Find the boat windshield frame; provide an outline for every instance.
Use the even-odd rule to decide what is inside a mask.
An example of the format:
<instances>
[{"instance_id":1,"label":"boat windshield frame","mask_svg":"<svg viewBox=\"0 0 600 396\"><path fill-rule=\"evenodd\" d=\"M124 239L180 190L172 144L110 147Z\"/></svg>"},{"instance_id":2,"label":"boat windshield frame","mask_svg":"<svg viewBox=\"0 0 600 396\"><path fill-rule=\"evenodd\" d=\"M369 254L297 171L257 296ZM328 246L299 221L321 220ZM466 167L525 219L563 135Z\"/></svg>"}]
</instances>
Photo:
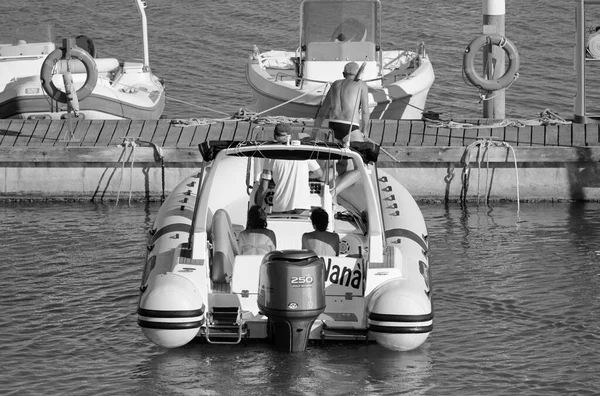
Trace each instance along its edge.
<instances>
[{"instance_id":1,"label":"boat windshield frame","mask_svg":"<svg viewBox=\"0 0 600 396\"><path fill-rule=\"evenodd\" d=\"M222 160L229 157L266 158L275 158L289 160L306 160L310 159L325 160L346 159L353 162L354 170L360 174L356 180L362 180L361 184L366 202L365 205L369 214L368 229L370 249L368 255L370 262L382 262L383 252L382 248L385 244L382 219L378 192L371 179L375 169L376 157L368 157L351 145L372 145L368 142L354 142L348 147L333 143L315 142L311 144L303 142L285 144L272 142L249 142L213 141L201 143L200 148L207 167L211 169L206 178L202 183L202 188L197 199L197 209L193 218L194 229L191 244L202 243L208 232L207 220L209 211L207 194L219 172ZM195 249L196 255L192 258L199 259L205 258L202 249ZM222 144L217 149L214 144ZM248 167L244 172L248 173Z\"/></svg>"},{"instance_id":2,"label":"boat windshield frame","mask_svg":"<svg viewBox=\"0 0 600 396\"><path fill-rule=\"evenodd\" d=\"M215 160L220 153L224 151L226 155L260 158L287 159L302 160L314 159L321 160L331 160L350 159L357 157L361 159L364 164L371 162L376 162L379 154L379 146L371 142L351 142L350 147L346 147L338 143L332 143L317 141L299 141L291 141L287 144L283 143L258 141L207 141L199 144L199 149L204 161L209 162Z\"/></svg>"},{"instance_id":3,"label":"boat windshield frame","mask_svg":"<svg viewBox=\"0 0 600 396\"><path fill-rule=\"evenodd\" d=\"M378 50L381 46L381 5L379 0L326 0L305 0L301 3L300 16L300 47L305 49L307 44L316 42L373 42ZM330 26L336 26L332 31Z\"/></svg>"},{"instance_id":4,"label":"boat windshield frame","mask_svg":"<svg viewBox=\"0 0 600 396\"><path fill-rule=\"evenodd\" d=\"M9 29L5 25L4 29L0 29L0 35L3 44L12 44L10 45L33 43L54 43L55 37L55 33L53 24L46 22L41 23L31 24L21 24L16 29Z\"/></svg>"}]
</instances>

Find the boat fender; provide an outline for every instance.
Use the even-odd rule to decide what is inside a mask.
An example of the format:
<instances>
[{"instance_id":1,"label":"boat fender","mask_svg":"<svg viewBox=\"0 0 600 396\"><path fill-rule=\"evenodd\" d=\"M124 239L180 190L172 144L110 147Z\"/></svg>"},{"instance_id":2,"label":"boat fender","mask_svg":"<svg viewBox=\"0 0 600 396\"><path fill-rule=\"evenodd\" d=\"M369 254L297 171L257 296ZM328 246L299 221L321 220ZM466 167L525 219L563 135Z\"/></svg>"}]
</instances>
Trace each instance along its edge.
<instances>
[{"instance_id":1,"label":"boat fender","mask_svg":"<svg viewBox=\"0 0 600 396\"><path fill-rule=\"evenodd\" d=\"M58 48L49 54L44 61L41 68L40 78L44 91L53 99L61 103L68 103L67 94L56 87L52 80L53 69L58 61L62 60L66 60L66 48ZM96 85L98 77L98 71L94 60L90 54L86 51L77 47L70 48L71 57L78 59L83 63L87 74L85 82L81 88L76 91L77 98L80 100L87 98L92 92Z\"/></svg>"},{"instance_id":2,"label":"boat fender","mask_svg":"<svg viewBox=\"0 0 600 396\"><path fill-rule=\"evenodd\" d=\"M463 56L463 69L467 79L472 85L486 91L497 91L509 87L518 76L519 64L519 55L513 43L503 36L495 34L479 36L468 45ZM474 69L475 57L479 51L483 46L489 44L499 46L504 50L508 57L508 66L504 74L497 79L493 80L483 79Z\"/></svg>"}]
</instances>

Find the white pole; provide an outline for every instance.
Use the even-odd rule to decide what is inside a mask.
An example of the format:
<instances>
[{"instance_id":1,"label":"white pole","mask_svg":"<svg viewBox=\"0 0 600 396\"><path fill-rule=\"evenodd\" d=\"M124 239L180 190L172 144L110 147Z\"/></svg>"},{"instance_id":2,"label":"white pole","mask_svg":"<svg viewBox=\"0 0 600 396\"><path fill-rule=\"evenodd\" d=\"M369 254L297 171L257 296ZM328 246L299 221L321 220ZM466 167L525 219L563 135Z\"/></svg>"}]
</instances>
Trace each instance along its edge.
<instances>
[{"instance_id":1,"label":"white pole","mask_svg":"<svg viewBox=\"0 0 600 396\"><path fill-rule=\"evenodd\" d=\"M503 36L505 35L505 0L483 0L483 34L497 34ZM486 78L491 79L496 79L502 76L505 71L505 64L504 49L494 46L491 51L484 51L484 65L489 65ZM492 93L493 98L489 100L485 100L483 104L483 117L494 119L505 119L505 95L504 91L497 91Z\"/></svg>"},{"instance_id":2,"label":"white pole","mask_svg":"<svg viewBox=\"0 0 600 396\"><path fill-rule=\"evenodd\" d=\"M144 66L144 70L149 71L149 57L148 42L147 23L145 11L146 4L145 1L139 0L135 0L142 20L143 52L144 60L143 58Z\"/></svg>"},{"instance_id":3,"label":"white pole","mask_svg":"<svg viewBox=\"0 0 600 396\"><path fill-rule=\"evenodd\" d=\"M574 102L574 121L580 123L586 123L586 102L585 98L586 94L585 83L585 59L586 55L585 32L585 0L576 1L576 43L574 61L577 77L577 90Z\"/></svg>"}]
</instances>

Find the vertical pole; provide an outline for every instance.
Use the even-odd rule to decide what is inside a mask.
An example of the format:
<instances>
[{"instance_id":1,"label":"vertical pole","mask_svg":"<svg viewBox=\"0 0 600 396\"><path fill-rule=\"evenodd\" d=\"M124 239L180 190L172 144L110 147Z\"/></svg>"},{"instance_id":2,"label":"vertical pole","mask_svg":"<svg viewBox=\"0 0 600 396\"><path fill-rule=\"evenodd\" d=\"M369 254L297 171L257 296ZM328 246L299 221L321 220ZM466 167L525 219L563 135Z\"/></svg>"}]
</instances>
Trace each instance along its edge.
<instances>
[{"instance_id":1,"label":"vertical pole","mask_svg":"<svg viewBox=\"0 0 600 396\"><path fill-rule=\"evenodd\" d=\"M575 68L577 76L577 89L574 104L574 121L580 123L586 123L585 83L585 50L585 0L581 0L577 3L576 10L576 43L574 59Z\"/></svg>"},{"instance_id":2,"label":"vertical pole","mask_svg":"<svg viewBox=\"0 0 600 396\"><path fill-rule=\"evenodd\" d=\"M145 11L146 6L146 2L142 0L136 0L136 4L140 15L142 20L142 28L143 50L143 55L144 71L149 71L149 57L148 42L147 21Z\"/></svg>"},{"instance_id":3,"label":"vertical pole","mask_svg":"<svg viewBox=\"0 0 600 396\"><path fill-rule=\"evenodd\" d=\"M497 34L503 36L505 35L505 0L483 0L483 34ZM505 71L505 64L504 49L495 46L490 50L484 50L484 56L483 60L484 68L487 69L485 78L490 79L496 79L502 76ZM483 101L483 117L490 119L505 119L505 95L504 91L496 91L491 94L494 98Z\"/></svg>"}]
</instances>

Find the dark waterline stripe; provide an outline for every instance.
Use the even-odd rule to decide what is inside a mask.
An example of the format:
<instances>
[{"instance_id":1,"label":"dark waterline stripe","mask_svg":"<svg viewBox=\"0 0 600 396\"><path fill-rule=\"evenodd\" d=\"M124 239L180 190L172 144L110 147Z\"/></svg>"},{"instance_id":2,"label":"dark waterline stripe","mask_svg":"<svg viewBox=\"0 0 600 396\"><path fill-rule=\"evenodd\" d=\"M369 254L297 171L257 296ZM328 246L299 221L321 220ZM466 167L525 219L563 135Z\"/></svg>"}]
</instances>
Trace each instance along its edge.
<instances>
[{"instance_id":1,"label":"dark waterline stripe","mask_svg":"<svg viewBox=\"0 0 600 396\"><path fill-rule=\"evenodd\" d=\"M187 329L200 328L202 322L199 321L178 323L172 322L152 322L138 319L137 323L141 328L160 329L174 330Z\"/></svg>"},{"instance_id":2,"label":"dark waterline stripe","mask_svg":"<svg viewBox=\"0 0 600 396\"><path fill-rule=\"evenodd\" d=\"M141 316L157 318L192 318L204 315L204 307L201 308L196 310L183 310L179 311L171 310L167 311L163 310L153 310L141 308L138 308L137 313Z\"/></svg>"},{"instance_id":3,"label":"dark waterline stripe","mask_svg":"<svg viewBox=\"0 0 600 396\"><path fill-rule=\"evenodd\" d=\"M368 325L368 330L372 332L392 334L411 334L428 333L432 331L433 324L425 326L414 326L410 327L394 326L386 326L372 325Z\"/></svg>"},{"instance_id":4,"label":"dark waterline stripe","mask_svg":"<svg viewBox=\"0 0 600 396\"><path fill-rule=\"evenodd\" d=\"M406 229L394 228L396 229L385 230L385 238L402 237L410 239L419 244L424 251L428 251L428 244L424 241L422 237L411 231Z\"/></svg>"},{"instance_id":5,"label":"dark waterline stripe","mask_svg":"<svg viewBox=\"0 0 600 396\"><path fill-rule=\"evenodd\" d=\"M175 224L170 224L156 231L152 237L149 243L150 245L154 243L157 239L166 234L172 232L185 232L189 233L191 229L191 225L182 223L173 223Z\"/></svg>"},{"instance_id":6,"label":"dark waterline stripe","mask_svg":"<svg viewBox=\"0 0 600 396\"><path fill-rule=\"evenodd\" d=\"M433 312L427 314L421 315L400 315L388 314L374 313L370 312L368 315L368 319L376 321L395 322L422 322L426 321L433 320Z\"/></svg>"}]
</instances>

